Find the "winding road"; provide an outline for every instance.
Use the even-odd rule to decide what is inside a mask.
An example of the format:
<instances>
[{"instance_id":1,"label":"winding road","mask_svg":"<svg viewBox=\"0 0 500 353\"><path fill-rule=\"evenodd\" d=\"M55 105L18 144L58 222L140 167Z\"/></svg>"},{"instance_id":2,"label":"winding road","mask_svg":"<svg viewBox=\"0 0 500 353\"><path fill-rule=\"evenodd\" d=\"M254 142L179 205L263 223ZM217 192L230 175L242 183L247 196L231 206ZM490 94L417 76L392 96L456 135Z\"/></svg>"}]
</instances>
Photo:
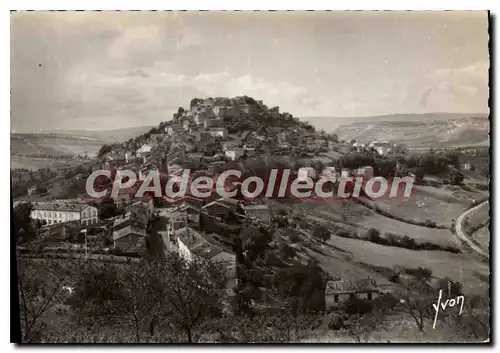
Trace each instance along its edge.
<instances>
[{"instance_id":1,"label":"winding road","mask_svg":"<svg viewBox=\"0 0 500 353\"><path fill-rule=\"evenodd\" d=\"M489 257L489 254L482 249L471 240L466 234L463 229L463 222L465 218L472 212L476 211L477 209L481 207L490 201L485 201L464 212L458 217L455 226L456 234L461 240L469 245L474 251L487 258Z\"/></svg>"}]
</instances>

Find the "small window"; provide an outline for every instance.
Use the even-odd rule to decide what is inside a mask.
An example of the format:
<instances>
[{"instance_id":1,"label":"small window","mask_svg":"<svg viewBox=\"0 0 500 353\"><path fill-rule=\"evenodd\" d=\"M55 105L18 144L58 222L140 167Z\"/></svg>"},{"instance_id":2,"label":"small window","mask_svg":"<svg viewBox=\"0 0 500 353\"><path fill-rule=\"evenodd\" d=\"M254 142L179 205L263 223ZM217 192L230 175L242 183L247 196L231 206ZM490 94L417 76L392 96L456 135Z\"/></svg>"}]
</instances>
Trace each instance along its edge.
<instances>
[{"instance_id":1,"label":"small window","mask_svg":"<svg viewBox=\"0 0 500 353\"><path fill-rule=\"evenodd\" d=\"M372 292L368 292L367 297L368 300L372 300Z\"/></svg>"},{"instance_id":2,"label":"small window","mask_svg":"<svg viewBox=\"0 0 500 353\"><path fill-rule=\"evenodd\" d=\"M339 302L339 298L338 294L335 294L334 297L334 302L337 303Z\"/></svg>"}]
</instances>

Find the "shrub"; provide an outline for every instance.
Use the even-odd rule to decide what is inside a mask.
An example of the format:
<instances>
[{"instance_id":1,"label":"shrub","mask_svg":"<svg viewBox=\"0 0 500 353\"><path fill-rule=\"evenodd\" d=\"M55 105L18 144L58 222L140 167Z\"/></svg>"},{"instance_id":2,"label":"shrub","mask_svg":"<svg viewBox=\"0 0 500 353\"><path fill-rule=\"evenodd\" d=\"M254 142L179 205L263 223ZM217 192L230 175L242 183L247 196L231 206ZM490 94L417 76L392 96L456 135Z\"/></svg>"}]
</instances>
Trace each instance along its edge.
<instances>
[{"instance_id":1,"label":"shrub","mask_svg":"<svg viewBox=\"0 0 500 353\"><path fill-rule=\"evenodd\" d=\"M437 226L436 222L432 221L427 219L424 224L425 227L434 228L438 227Z\"/></svg>"},{"instance_id":2,"label":"shrub","mask_svg":"<svg viewBox=\"0 0 500 353\"><path fill-rule=\"evenodd\" d=\"M351 315L358 314L364 314L370 312L372 309L372 303L369 302L365 300L360 299L353 297L355 298L349 298L344 304L344 308L345 312Z\"/></svg>"},{"instance_id":3,"label":"shrub","mask_svg":"<svg viewBox=\"0 0 500 353\"><path fill-rule=\"evenodd\" d=\"M389 276L388 280L393 283L399 283L400 279L399 274L395 273L390 276Z\"/></svg>"},{"instance_id":4,"label":"shrub","mask_svg":"<svg viewBox=\"0 0 500 353\"><path fill-rule=\"evenodd\" d=\"M328 329L333 330L339 330L343 328L344 328L344 322L343 317L337 314L334 314L330 316L328 324Z\"/></svg>"},{"instance_id":5,"label":"shrub","mask_svg":"<svg viewBox=\"0 0 500 353\"><path fill-rule=\"evenodd\" d=\"M336 233L337 236L347 238L354 238L354 233L348 230L342 229Z\"/></svg>"},{"instance_id":6,"label":"shrub","mask_svg":"<svg viewBox=\"0 0 500 353\"><path fill-rule=\"evenodd\" d=\"M405 273L414 277L419 278L417 279L428 280L432 275L432 271L431 269L420 267L416 267L418 268L409 268L405 269Z\"/></svg>"}]
</instances>

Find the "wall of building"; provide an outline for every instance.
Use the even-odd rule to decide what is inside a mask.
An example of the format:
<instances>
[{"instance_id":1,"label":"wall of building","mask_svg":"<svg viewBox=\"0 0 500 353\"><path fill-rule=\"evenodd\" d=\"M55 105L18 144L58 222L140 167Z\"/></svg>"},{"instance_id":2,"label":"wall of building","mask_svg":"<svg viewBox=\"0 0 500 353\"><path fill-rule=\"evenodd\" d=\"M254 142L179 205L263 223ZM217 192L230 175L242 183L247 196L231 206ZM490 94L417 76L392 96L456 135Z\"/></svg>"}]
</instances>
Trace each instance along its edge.
<instances>
[{"instance_id":1,"label":"wall of building","mask_svg":"<svg viewBox=\"0 0 500 353\"><path fill-rule=\"evenodd\" d=\"M140 236L136 234L129 234L114 241L114 247L124 251L130 250L136 246L139 240Z\"/></svg>"},{"instance_id":2,"label":"wall of building","mask_svg":"<svg viewBox=\"0 0 500 353\"><path fill-rule=\"evenodd\" d=\"M327 308L330 307L334 307L342 305L345 302L353 295L349 294L340 294L336 295L332 294L325 294L325 305ZM356 299L369 300L369 293L368 293L362 292L364 293L356 293L355 295ZM373 300L378 297L378 293L376 292L372 292L371 295L371 300Z\"/></svg>"},{"instance_id":3,"label":"wall of building","mask_svg":"<svg viewBox=\"0 0 500 353\"><path fill-rule=\"evenodd\" d=\"M31 218L33 219L46 220L47 224L51 224L67 222L76 220L80 220L80 212L58 211L34 210L31 213Z\"/></svg>"},{"instance_id":4,"label":"wall of building","mask_svg":"<svg viewBox=\"0 0 500 353\"><path fill-rule=\"evenodd\" d=\"M192 261L192 256L191 252L187 246L180 240L178 240L178 249L179 255L187 261Z\"/></svg>"}]
</instances>

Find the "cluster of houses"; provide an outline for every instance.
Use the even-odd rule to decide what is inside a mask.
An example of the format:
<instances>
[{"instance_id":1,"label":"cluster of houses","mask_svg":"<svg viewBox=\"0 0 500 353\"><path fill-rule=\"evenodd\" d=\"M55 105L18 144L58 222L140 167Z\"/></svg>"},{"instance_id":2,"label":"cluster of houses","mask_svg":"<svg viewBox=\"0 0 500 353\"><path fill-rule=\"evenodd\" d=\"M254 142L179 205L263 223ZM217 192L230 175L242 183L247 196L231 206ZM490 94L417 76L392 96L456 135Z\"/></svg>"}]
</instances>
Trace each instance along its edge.
<instances>
[{"instance_id":1,"label":"cluster of houses","mask_svg":"<svg viewBox=\"0 0 500 353\"><path fill-rule=\"evenodd\" d=\"M295 152L315 152L326 151L329 147L326 137L277 126L262 126L258 129L233 134L229 137L228 126L238 119L243 119L256 113L265 111L266 116L286 118L289 114L285 113L280 114L279 107L268 108L260 101L248 102L248 97L237 97L235 98L212 98L196 100L191 106L189 110L180 110L171 121L161 124L157 131L111 147L111 151L102 156L102 164L94 167L103 169L110 168L155 169L172 174L182 169L186 164L192 169L211 169L213 163L222 163L229 160L234 161L266 153L274 155L283 155Z\"/></svg>"},{"instance_id":2,"label":"cluster of houses","mask_svg":"<svg viewBox=\"0 0 500 353\"><path fill-rule=\"evenodd\" d=\"M153 200L145 198L145 199L136 201L126 206L124 214L114 219L113 223L111 227L114 248L124 251L143 251L146 247L146 241L151 224L151 220L153 215L154 209Z\"/></svg>"}]
</instances>

